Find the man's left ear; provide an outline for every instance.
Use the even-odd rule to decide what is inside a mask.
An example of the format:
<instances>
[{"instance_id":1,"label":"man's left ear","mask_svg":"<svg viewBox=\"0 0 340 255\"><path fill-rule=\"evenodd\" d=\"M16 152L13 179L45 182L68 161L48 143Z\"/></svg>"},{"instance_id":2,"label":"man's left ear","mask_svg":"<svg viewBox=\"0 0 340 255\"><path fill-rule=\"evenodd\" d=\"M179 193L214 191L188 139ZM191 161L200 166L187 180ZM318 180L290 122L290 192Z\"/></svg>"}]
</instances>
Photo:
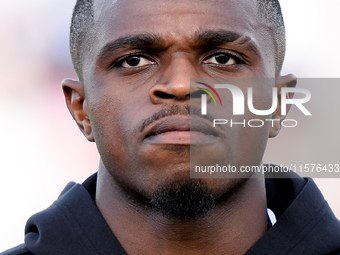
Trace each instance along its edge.
<instances>
[{"instance_id":1,"label":"man's left ear","mask_svg":"<svg viewBox=\"0 0 340 255\"><path fill-rule=\"evenodd\" d=\"M281 89L284 87L295 87L297 83L297 78L296 76L292 74L287 74L289 75L281 76L277 77L275 86L277 87L278 91L278 103L277 107L275 111L272 115L272 119L276 120L277 121L273 121L273 125L270 130L269 137L271 138L277 136L282 126L281 122L286 118L286 115L282 115L281 112ZM292 99L294 95L294 93L290 93L286 94L287 99ZM286 113L288 113L291 106L292 105L288 105L286 106L287 108Z\"/></svg>"},{"instance_id":2,"label":"man's left ear","mask_svg":"<svg viewBox=\"0 0 340 255\"><path fill-rule=\"evenodd\" d=\"M62 82L62 86L67 106L72 116L76 122L79 128L88 141L94 142L95 140L93 134L91 125L88 113L88 108L85 96L84 86L78 81L70 79L66 79Z\"/></svg>"}]
</instances>

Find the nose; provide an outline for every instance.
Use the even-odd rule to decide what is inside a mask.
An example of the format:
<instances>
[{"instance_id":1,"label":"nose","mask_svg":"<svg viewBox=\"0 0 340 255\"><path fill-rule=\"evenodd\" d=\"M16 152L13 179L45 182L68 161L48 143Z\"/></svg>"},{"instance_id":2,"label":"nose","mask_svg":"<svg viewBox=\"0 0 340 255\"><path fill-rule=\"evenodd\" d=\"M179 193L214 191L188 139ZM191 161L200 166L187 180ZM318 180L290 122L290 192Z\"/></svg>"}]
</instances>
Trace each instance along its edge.
<instances>
[{"instance_id":1,"label":"nose","mask_svg":"<svg viewBox=\"0 0 340 255\"><path fill-rule=\"evenodd\" d=\"M198 90L195 88L190 89L190 78L197 78L198 76L195 66L183 53L182 55L174 56L172 58L168 65L164 66L162 71L156 84L151 88L149 93L150 99L153 104L168 103L176 101L179 102L185 102L189 103L190 96Z\"/></svg>"}]
</instances>

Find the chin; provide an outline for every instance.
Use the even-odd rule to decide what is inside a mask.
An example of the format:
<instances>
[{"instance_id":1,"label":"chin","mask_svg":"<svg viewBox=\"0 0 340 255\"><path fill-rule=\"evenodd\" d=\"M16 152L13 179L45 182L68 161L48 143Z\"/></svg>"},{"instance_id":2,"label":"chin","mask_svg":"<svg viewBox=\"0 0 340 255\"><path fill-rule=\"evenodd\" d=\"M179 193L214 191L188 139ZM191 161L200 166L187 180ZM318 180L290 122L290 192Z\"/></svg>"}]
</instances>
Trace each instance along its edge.
<instances>
[{"instance_id":1,"label":"chin","mask_svg":"<svg viewBox=\"0 0 340 255\"><path fill-rule=\"evenodd\" d=\"M190 178L189 174L177 174L171 177L169 177L155 188L149 197L147 206L151 209L162 214L165 218L181 220L190 220L203 218L209 215L212 210L220 203L230 200L236 189L246 182L246 179L194 179Z\"/></svg>"},{"instance_id":2,"label":"chin","mask_svg":"<svg viewBox=\"0 0 340 255\"><path fill-rule=\"evenodd\" d=\"M165 217L169 219L176 219L181 220L196 219L204 217L209 214L209 213L215 206L216 197L213 195L213 191L205 181L197 179L185 179L174 181L169 181L159 186L153 193L149 202L149 206L151 209L160 213Z\"/></svg>"}]
</instances>

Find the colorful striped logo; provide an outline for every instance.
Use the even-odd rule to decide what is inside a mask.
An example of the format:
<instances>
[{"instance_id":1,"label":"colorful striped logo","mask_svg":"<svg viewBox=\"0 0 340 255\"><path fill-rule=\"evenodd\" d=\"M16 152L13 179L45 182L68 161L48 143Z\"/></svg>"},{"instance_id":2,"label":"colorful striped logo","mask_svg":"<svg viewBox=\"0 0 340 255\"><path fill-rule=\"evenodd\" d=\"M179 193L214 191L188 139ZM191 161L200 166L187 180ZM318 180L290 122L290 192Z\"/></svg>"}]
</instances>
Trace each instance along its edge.
<instances>
[{"instance_id":1,"label":"colorful striped logo","mask_svg":"<svg viewBox=\"0 0 340 255\"><path fill-rule=\"evenodd\" d=\"M214 92L214 93L217 97L218 98L221 105L222 107L222 102L220 97L216 90L211 86L207 84L201 82L197 82L197 83L205 86L210 89L210 90ZM213 100L215 104L216 107L217 105L217 103L212 93L206 89L199 87L197 87L208 94Z\"/></svg>"}]
</instances>

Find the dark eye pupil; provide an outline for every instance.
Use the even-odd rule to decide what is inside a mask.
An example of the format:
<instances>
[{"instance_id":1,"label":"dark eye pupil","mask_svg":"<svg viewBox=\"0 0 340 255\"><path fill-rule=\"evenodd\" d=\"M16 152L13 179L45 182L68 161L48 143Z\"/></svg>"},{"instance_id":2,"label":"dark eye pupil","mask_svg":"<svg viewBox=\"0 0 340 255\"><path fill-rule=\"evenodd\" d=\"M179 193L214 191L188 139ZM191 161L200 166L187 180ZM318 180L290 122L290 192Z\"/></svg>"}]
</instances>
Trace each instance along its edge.
<instances>
[{"instance_id":1,"label":"dark eye pupil","mask_svg":"<svg viewBox=\"0 0 340 255\"><path fill-rule=\"evenodd\" d=\"M140 62L140 57L138 56L134 56L129 58L126 60L126 63L131 66L137 66Z\"/></svg>"},{"instance_id":2,"label":"dark eye pupil","mask_svg":"<svg viewBox=\"0 0 340 255\"><path fill-rule=\"evenodd\" d=\"M224 54L220 54L215 56L216 61L220 64L225 64L230 60L230 56Z\"/></svg>"}]
</instances>

